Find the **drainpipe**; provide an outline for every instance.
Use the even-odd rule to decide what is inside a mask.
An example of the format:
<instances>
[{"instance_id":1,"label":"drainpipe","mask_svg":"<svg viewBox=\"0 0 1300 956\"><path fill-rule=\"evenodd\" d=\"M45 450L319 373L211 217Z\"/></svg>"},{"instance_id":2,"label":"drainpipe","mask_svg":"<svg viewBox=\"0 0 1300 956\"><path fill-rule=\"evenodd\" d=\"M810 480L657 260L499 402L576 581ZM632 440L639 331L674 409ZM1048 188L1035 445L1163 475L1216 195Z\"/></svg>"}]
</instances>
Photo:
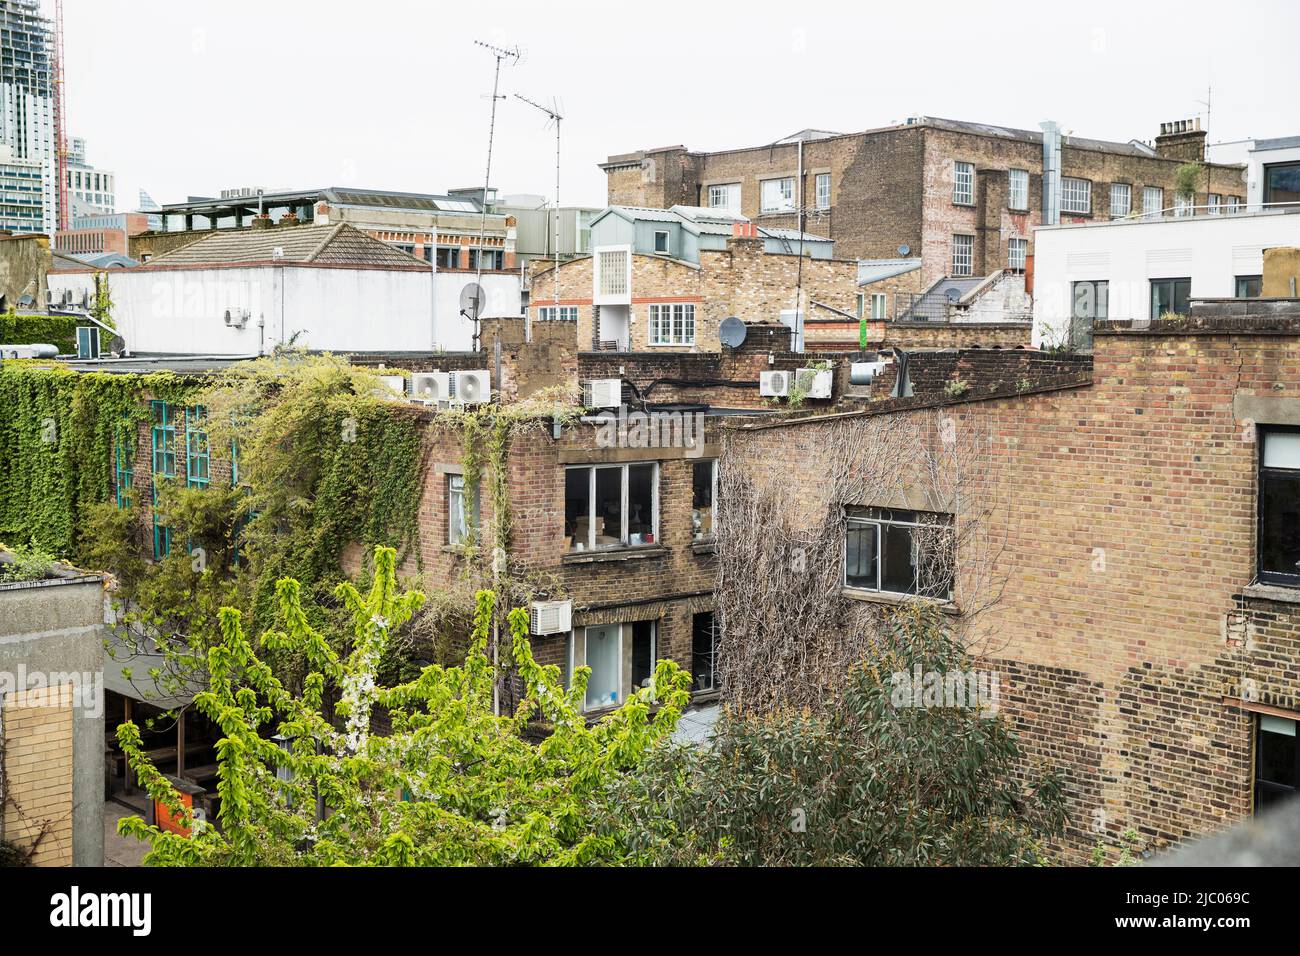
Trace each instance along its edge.
<instances>
[{"instance_id":1,"label":"drainpipe","mask_svg":"<svg viewBox=\"0 0 1300 956\"><path fill-rule=\"evenodd\" d=\"M1045 121L1039 124L1043 131L1042 140L1043 159L1042 164L1042 225L1059 225L1061 178L1061 145L1059 127L1055 121Z\"/></svg>"}]
</instances>

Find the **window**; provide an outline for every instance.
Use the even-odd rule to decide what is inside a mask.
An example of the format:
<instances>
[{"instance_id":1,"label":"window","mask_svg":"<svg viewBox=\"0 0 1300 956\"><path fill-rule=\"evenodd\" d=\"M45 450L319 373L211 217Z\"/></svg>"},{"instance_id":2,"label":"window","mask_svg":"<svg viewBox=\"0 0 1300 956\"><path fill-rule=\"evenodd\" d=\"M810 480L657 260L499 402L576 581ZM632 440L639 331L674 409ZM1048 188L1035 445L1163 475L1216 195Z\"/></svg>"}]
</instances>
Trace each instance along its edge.
<instances>
[{"instance_id":1,"label":"window","mask_svg":"<svg viewBox=\"0 0 1300 956\"><path fill-rule=\"evenodd\" d=\"M1061 182L1061 211L1072 213L1089 213L1091 209L1091 181L1070 177L1062 177Z\"/></svg>"},{"instance_id":2,"label":"window","mask_svg":"<svg viewBox=\"0 0 1300 956\"><path fill-rule=\"evenodd\" d=\"M1235 276L1235 297L1241 298L1246 297L1260 297L1262 290L1262 275Z\"/></svg>"},{"instance_id":3,"label":"window","mask_svg":"<svg viewBox=\"0 0 1300 956\"><path fill-rule=\"evenodd\" d=\"M816 208L822 210L830 209L831 203L831 177L829 173L818 173L815 178L815 186Z\"/></svg>"},{"instance_id":4,"label":"window","mask_svg":"<svg viewBox=\"0 0 1300 956\"><path fill-rule=\"evenodd\" d=\"M170 527L166 525L165 520L158 512L158 491L156 485L153 490L152 503L153 503L152 516L153 556L155 560L160 560L170 555Z\"/></svg>"},{"instance_id":5,"label":"window","mask_svg":"<svg viewBox=\"0 0 1300 956\"><path fill-rule=\"evenodd\" d=\"M460 266L460 251L459 247L438 247L436 251L436 264L438 269L458 269Z\"/></svg>"},{"instance_id":6,"label":"window","mask_svg":"<svg viewBox=\"0 0 1300 956\"><path fill-rule=\"evenodd\" d=\"M1148 186L1143 188L1143 216L1158 216L1162 213L1164 204L1163 195L1163 189L1159 187L1152 187Z\"/></svg>"},{"instance_id":7,"label":"window","mask_svg":"<svg viewBox=\"0 0 1300 956\"><path fill-rule=\"evenodd\" d=\"M739 214L741 210L741 185L738 183L709 186L709 208L722 209L732 213Z\"/></svg>"},{"instance_id":8,"label":"window","mask_svg":"<svg viewBox=\"0 0 1300 956\"><path fill-rule=\"evenodd\" d=\"M449 475L447 490L448 512L448 543L454 545L470 539L471 533L477 530L479 517L477 496L472 493L467 495L463 475Z\"/></svg>"},{"instance_id":9,"label":"window","mask_svg":"<svg viewBox=\"0 0 1300 956\"><path fill-rule=\"evenodd\" d=\"M955 540L951 515L893 509L871 508L849 514L845 545L845 585L850 588L899 594L915 594L946 600L952 597Z\"/></svg>"},{"instance_id":10,"label":"window","mask_svg":"<svg viewBox=\"0 0 1300 956\"><path fill-rule=\"evenodd\" d=\"M596 287L600 298L625 298L629 295L630 281L630 256L626 248L596 250Z\"/></svg>"},{"instance_id":11,"label":"window","mask_svg":"<svg viewBox=\"0 0 1300 956\"><path fill-rule=\"evenodd\" d=\"M1220 194L1208 193L1207 200L1208 214L1213 215L1218 215L1221 211L1222 202Z\"/></svg>"},{"instance_id":12,"label":"window","mask_svg":"<svg viewBox=\"0 0 1300 956\"><path fill-rule=\"evenodd\" d=\"M760 213L789 212L794 210L794 177L787 177L779 179L761 181Z\"/></svg>"},{"instance_id":13,"label":"window","mask_svg":"<svg viewBox=\"0 0 1300 956\"><path fill-rule=\"evenodd\" d=\"M1257 721L1256 756L1255 811L1262 810L1296 794L1300 787L1300 750L1297 746L1297 731L1298 721L1280 716L1260 714Z\"/></svg>"},{"instance_id":14,"label":"window","mask_svg":"<svg viewBox=\"0 0 1300 956\"><path fill-rule=\"evenodd\" d=\"M1127 217L1131 212L1131 185L1124 183L1112 183L1110 189L1110 216L1118 218Z\"/></svg>"},{"instance_id":15,"label":"window","mask_svg":"<svg viewBox=\"0 0 1300 956\"><path fill-rule=\"evenodd\" d=\"M971 276L973 272L973 247L974 237L969 235L953 235L952 274L955 277Z\"/></svg>"},{"instance_id":16,"label":"window","mask_svg":"<svg viewBox=\"0 0 1300 956\"><path fill-rule=\"evenodd\" d=\"M1014 273L1024 273L1026 265L1028 240L1023 238L1010 238L1008 246L1008 266Z\"/></svg>"},{"instance_id":17,"label":"window","mask_svg":"<svg viewBox=\"0 0 1300 956\"><path fill-rule=\"evenodd\" d=\"M1264 191L1263 202L1268 203L1300 203L1300 162L1283 164L1264 165Z\"/></svg>"},{"instance_id":18,"label":"window","mask_svg":"<svg viewBox=\"0 0 1300 956\"><path fill-rule=\"evenodd\" d=\"M1158 319L1169 313L1186 316L1189 303L1191 278L1172 278L1170 279L1151 279L1151 305L1150 318Z\"/></svg>"},{"instance_id":19,"label":"window","mask_svg":"<svg viewBox=\"0 0 1300 956\"><path fill-rule=\"evenodd\" d=\"M858 293L855 300L855 314L858 318L862 318L864 315L866 294Z\"/></svg>"},{"instance_id":20,"label":"window","mask_svg":"<svg viewBox=\"0 0 1300 956\"><path fill-rule=\"evenodd\" d=\"M972 163L956 161L954 165L954 179L953 202L957 204L968 205L974 204L974 167Z\"/></svg>"},{"instance_id":21,"label":"window","mask_svg":"<svg viewBox=\"0 0 1300 956\"><path fill-rule=\"evenodd\" d=\"M1028 210L1028 198L1029 176L1027 170L1011 169L1008 173L1008 207L1015 210Z\"/></svg>"},{"instance_id":22,"label":"window","mask_svg":"<svg viewBox=\"0 0 1300 956\"><path fill-rule=\"evenodd\" d=\"M609 624L584 627L581 644L583 660L577 660L577 643L570 640L568 669L570 674L582 664L591 668L584 704L586 711L617 706L650 681L657 661L657 629L655 621L640 621L627 624ZM625 662L631 666L625 671Z\"/></svg>"},{"instance_id":23,"label":"window","mask_svg":"<svg viewBox=\"0 0 1300 956\"><path fill-rule=\"evenodd\" d=\"M711 538L715 533L715 509L718 469L716 460L707 460L693 462L693 492L692 519L694 540L698 541Z\"/></svg>"},{"instance_id":24,"label":"window","mask_svg":"<svg viewBox=\"0 0 1300 956\"><path fill-rule=\"evenodd\" d=\"M187 488L203 488L208 486L210 478L210 452L206 429L206 410L202 405L186 409L186 444Z\"/></svg>"},{"instance_id":25,"label":"window","mask_svg":"<svg viewBox=\"0 0 1300 956\"><path fill-rule=\"evenodd\" d=\"M697 692L714 690L718 688L716 665L717 642L718 638L714 612L704 612L693 615L692 626L692 664L693 690Z\"/></svg>"},{"instance_id":26,"label":"window","mask_svg":"<svg viewBox=\"0 0 1300 956\"><path fill-rule=\"evenodd\" d=\"M1092 330L1094 321L1108 319L1108 280L1087 280L1072 282L1072 297L1070 335L1070 347L1079 350L1089 350L1092 345Z\"/></svg>"},{"instance_id":27,"label":"window","mask_svg":"<svg viewBox=\"0 0 1300 956\"><path fill-rule=\"evenodd\" d=\"M656 230L654 233L654 252L657 254L668 254L670 251L670 233L665 230Z\"/></svg>"},{"instance_id":28,"label":"window","mask_svg":"<svg viewBox=\"0 0 1300 956\"><path fill-rule=\"evenodd\" d=\"M1262 438L1258 498L1259 502L1258 567L1260 581L1300 587L1300 431L1274 429L1263 431Z\"/></svg>"},{"instance_id":29,"label":"window","mask_svg":"<svg viewBox=\"0 0 1300 956\"><path fill-rule=\"evenodd\" d=\"M116 504L119 509L130 508L130 497L133 480L134 448L132 425L128 422L120 426L115 443L115 472Z\"/></svg>"},{"instance_id":30,"label":"window","mask_svg":"<svg viewBox=\"0 0 1300 956\"><path fill-rule=\"evenodd\" d=\"M1235 213L1240 211L1241 203L1240 197L1234 195L1227 197L1226 208L1228 213Z\"/></svg>"},{"instance_id":31,"label":"window","mask_svg":"<svg viewBox=\"0 0 1300 956\"><path fill-rule=\"evenodd\" d=\"M569 467L566 471L565 514L565 533L569 550L576 552L591 550L652 545L656 542L657 522L657 464L645 464Z\"/></svg>"},{"instance_id":32,"label":"window","mask_svg":"<svg viewBox=\"0 0 1300 956\"><path fill-rule=\"evenodd\" d=\"M884 320L886 317L887 297L887 293L873 293L871 297L871 318L874 320Z\"/></svg>"},{"instance_id":33,"label":"window","mask_svg":"<svg viewBox=\"0 0 1300 956\"><path fill-rule=\"evenodd\" d=\"M469 253L469 268L477 270L479 266L480 253L482 257L482 270L499 270L504 268L504 250L494 249L483 250L471 249Z\"/></svg>"},{"instance_id":34,"label":"window","mask_svg":"<svg viewBox=\"0 0 1300 956\"><path fill-rule=\"evenodd\" d=\"M176 473L176 431L172 409L167 402L153 400L151 404L152 423L151 434L153 471L156 475L164 477L174 477Z\"/></svg>"},{"instance_id":35,"label":"window","mask_svg":"<svg viewBox=\"0 0 1300 956\"><path fill-rule=\"evenodd\" d=\"M578 321L578 306L544 306L539 308L539 321Z\"/></svg>"},{"instance_id":36,"label":"window","mask_svg":"<svg viewBox=\"0 0 1300 956\"><path fill-rule=\"evenodd\" d=\"M1194 215L1194 204L1193 197L1179 193L1174 196L1174 213L1176 217L1189 217Z\"/></svg>"},{"instance_id":37,"label":"window","mask_svg":"<svg viewBox=\"0 0 1300 956\"><path fill-rule=\"evenodd\" d=\"M695 305L691 303L674 303L672 304L650 304L649 309L649 344L654 345L695 345Z\"/></svg>"}]
</instances>

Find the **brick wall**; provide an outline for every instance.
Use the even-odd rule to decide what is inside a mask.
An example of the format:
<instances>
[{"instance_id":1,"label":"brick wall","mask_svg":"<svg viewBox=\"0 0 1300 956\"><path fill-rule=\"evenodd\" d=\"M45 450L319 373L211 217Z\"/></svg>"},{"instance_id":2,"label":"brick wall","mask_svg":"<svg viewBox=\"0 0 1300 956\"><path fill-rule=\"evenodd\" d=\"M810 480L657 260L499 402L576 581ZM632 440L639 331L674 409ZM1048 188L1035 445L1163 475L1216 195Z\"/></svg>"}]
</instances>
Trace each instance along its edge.
<instances>
[{"instance_id":1,"label":"brick wall","mask_svg":"<svg viewBox=\"0 0 1300 956\"><path fill-rule=\"evenodd\" d=\"M73 862L73 686L69 684L5 694L0 701L0 755L3 759L3 838L22 848L36 847L31 861L37 866L70 866Z\"/></svg>"},{"instance_id":2,"label":"brick wall","mask_svg":"<svg viewBox=\"0 0 1300 956\"><path fill-rule=\"evenodd\" d=\"M1046 759L1064 771L1071 816L1065 851L1073 860L1132 825L1147 842L1175 841L1216 830L1252 809L1252 707L1295 714L1300 693L1300 613L1293 592L1251 587L1255 572L1256 446L1237 404L1247 400L1283 416L1300 414L1300 325L1256 335L1248 322L1203 323L1138 332L1101 327L1095 341L1093 384L1064 390L953 405L939 412L905 411L738 433L729 461L767 487L781 488L805 515L845 503L828 501L816 464L794 473L782 463L829 448L844 428L865 432L866 448L884 439L889 421L901 415L936 433L945 419L955 435L989 436L983 459L968 479L972 493L984 483L999 506L982 516L1005 588L998 602L975 622L965 622L973 646L1003 678L1003 707L1019 729L1028 757ZM968 601L964 554L959 567L957 602Z\"/></svg>"},{"instance_id":3,"label":"brick wall","mask_svg":"<svg viewBox=\"0 0 1300 956\"><path fill-rule=\"evenodd\" d=\"M964 323L889 322L881 324L881 348L896 347L904 350L927 349L1014 348L1018 346L1029 347L1032 325L1027 323Z\"/></svg>"}]
</instances>

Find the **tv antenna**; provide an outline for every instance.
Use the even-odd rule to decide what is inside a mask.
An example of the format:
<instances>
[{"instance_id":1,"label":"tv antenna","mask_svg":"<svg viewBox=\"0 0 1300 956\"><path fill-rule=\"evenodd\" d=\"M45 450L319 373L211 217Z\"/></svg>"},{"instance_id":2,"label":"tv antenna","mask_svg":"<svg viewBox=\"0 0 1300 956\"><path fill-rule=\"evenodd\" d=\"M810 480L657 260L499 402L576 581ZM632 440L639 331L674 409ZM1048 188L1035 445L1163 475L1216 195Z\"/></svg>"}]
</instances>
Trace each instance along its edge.
<instances>
[{"instance_id":1,"label":"tv antenna","mask_svg":"<svg viewBox=\"0 0 1300 956\"><path fill-rule=\"evenodd\" d=\"M491 103L488 145L484 187L481 199L481 210L479 242L476 258L476 284L481 286L482 277L488 194L490 189L491 165L495 128L495 120L498 99L506 98L499 94L499 78L502 62L508 60L515 64L521 59L522 53L518 47L505 48L475 39L474 43L490 52L495 57L494 78Z\"/></svg>"},{"instance_id":2,"label":"tv antenna","mask_svg":"<svg viewBox=\"0 0 1300 956\"><path fill-rule=\"evenodd\" d=\"M554 235L553 258L553 294L555 310L554 317L559 319L559 302L560 228L560 190L561 160L561 123L563 118L553 99L551 107L545 106L516 92L515 97L545 114L555 126L556 140L556 175L553 224Z\"/></svg>"}]
</instances>

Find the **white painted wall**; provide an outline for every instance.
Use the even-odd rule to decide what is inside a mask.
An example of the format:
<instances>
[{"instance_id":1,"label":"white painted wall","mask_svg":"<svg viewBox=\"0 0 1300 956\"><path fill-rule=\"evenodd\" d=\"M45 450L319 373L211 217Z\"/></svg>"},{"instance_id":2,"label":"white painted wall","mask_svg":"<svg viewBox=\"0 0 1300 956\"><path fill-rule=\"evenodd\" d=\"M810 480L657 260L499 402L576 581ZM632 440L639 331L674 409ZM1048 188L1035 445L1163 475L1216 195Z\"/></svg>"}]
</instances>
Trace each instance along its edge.
<instances>
[{"instance_id":1,"label":"white painted wall","mask_svg":"<svg viewBox=\"0 0 1300 956\"><path fill-rule=\"evenodd\" d=\"M237 268L167 270L133 269L110 272L113 318L132 353L243 355L265 354L299 333L294 345L314 350L351 351L395 351L468 350L472 343L472 325L458 315L460 290L474 277L455 273L432 274L428 272L369 269L296 267L290 265ZM521 315L520 281L517 275L484 275L488 304L485 315ZM225 324L225 311L250 314L242 328ZM436 329L431 321L431 282L436 282Z\"/></svg>"},{"instance_id":2,"label":"white painted wall","mask_svg":"<svg viewBox=\"0 0 1300 956\"><path fill-rule=\"evenodd\" d=\"M89 297L88 301L93 302L95 291L94 274L90 272L77 272L73 273L48 273L47 284L51 306L58 307L65 291L71 292L72 303L76 307L80 307L84 295Z\"/></svg>"},{"instance_id":3,"label":"white painted wall","mask_svg":"<svg viewBox=\"0 0 1300 956\"><path fill-rule=\"evenodd\" d=\"M1151 220L1124 220L1095 224L1035 228L1033 345L1061 343L1069 324L1072 282L1103 279L1109 282L1108 318L1122 320L1150 318L1150 279L1190 277L1192 297L1234 297L1236 275L1262 275L1264 248L1300 245L1300 213L1260 213Z\"/></svg>"},{"instance_id":4,"label":"white painted wall","mask_svg":"<svg viewBox=\"0 0 1300 956\"><path fill-rule=\"evenodd\" d=\"M1246 163L1246 201L1249 206L1257 207L1264 202L1264 165L1300 162L1300 147L1264 149L1257 148L1257 141L1247 140L1215 145L1207 148L1207 158L1214 162Z\"/></svg>"}]
</instances>

